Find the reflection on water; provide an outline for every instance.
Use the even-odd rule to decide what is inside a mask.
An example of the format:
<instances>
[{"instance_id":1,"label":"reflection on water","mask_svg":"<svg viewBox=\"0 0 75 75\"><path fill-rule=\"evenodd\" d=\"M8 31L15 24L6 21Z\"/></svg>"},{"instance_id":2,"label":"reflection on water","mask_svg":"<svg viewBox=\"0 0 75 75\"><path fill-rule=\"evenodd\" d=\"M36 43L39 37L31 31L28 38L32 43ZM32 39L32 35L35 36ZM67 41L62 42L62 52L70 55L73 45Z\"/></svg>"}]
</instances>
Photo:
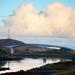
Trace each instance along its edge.
<instances>
[{"instance_id":1,"label":"reflection on water","mask_svg":"<svg viewBox=\"0 0 75 75\"><path fill-rule=\"evenodd\" d=\"M11 70L1 71L0 70L0 75L2 73L9 72L13 72L21 70L25 70L24 71L34 68L42 66L49 63L56 63L60 61L60 59L45 59L47 58L42 59L42 58L37 59L27 58L22 59L24 60L18 61L9 61L3 66L1 67L8 67L8 65Z\"/></svg>"},{"instance_id":2,"label":"reflection on water","mask_svg":"<svg viewBox=\"0 0 75 75\"><path fill-rule=\"evenodd\" d=\"M46 59L44 57L43 62L46 63Z\"/></svg>"},{"instance_id":3,"label":"reflection on water","mask_svg":"<svg viewBox=\"0 0 75 75\"><path fill-rule=\"evenodd\" d=\"M0 68L6 64L6 62L5 61L1 61L0 59Z\"/></svg>"}]
</instances>

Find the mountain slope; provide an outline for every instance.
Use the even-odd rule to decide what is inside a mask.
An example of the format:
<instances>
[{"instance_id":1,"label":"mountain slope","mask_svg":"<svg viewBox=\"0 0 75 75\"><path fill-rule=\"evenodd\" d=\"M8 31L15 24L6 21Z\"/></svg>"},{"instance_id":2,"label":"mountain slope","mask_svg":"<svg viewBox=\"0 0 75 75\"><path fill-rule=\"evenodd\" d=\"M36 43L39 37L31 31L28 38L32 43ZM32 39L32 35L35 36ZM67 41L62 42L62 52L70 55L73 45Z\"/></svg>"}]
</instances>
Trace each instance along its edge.
<instances>
[{"instance_id":1,"label":"mountain slope","mask_svg":"<svg viewBox=\"0 0 75 75\"><path fill-rule=\"evenodd\" d=\"M11 39L0 39L0 46L9 45L9 46L12 45L24 45L26 44L22 42L17 40Z\"/></svg>"}]
</instances>

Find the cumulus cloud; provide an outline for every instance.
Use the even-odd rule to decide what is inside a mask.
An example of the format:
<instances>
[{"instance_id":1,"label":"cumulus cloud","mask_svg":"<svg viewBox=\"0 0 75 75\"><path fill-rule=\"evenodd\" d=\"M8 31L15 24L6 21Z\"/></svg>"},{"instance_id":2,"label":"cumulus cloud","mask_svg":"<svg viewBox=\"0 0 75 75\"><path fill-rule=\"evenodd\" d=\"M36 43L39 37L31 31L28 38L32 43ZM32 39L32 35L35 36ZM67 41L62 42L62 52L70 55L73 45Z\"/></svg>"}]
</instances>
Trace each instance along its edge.
<instances>
[{"instance_id":1,"label":"cumulus cloud","mask_svg":"<svg viewBox=\"0 0 75 75\"><path fill-rule=\"evenodd\" d=\"M71 36L75 36L75 10L69 7L64 6L63 4L57 3L50 4L48 5L46 10L48 11L44 12L41 12L34 8L32 4L33 3L28 3L30 4L25 4L21 5L21 7L16 11L14 15L10 16L6 21L5 19L5 25L8 25L8 28L10 25L11 33L12 35L16 35L27 36L48 36L55 35L53 36L62 35Z\"/></svg>"}]
</instances>

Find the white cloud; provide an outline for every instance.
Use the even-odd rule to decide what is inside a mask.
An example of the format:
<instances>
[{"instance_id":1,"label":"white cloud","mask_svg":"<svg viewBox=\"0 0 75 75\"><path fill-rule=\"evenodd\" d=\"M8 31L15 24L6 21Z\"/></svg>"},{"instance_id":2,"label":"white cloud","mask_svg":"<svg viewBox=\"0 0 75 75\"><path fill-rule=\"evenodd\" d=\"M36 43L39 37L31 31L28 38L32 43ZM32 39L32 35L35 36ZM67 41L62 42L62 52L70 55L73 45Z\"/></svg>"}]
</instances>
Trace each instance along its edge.
<instances>
[{"instance_id":1,"label":"white cloud","mask_svg":"<svg viewBox=\"0 0 75 75\"><path fill-rule=\"evenodd\" d=\"M14 35L19 35L23 36L21 35L26 36L26 35L33 36L31 35L36 36L43 36L58 35L62 35L75 36L75 20L74 22L75 18L75 10L74 10L59 3L55 3L47 6L47 10L46 13L40 13L40 11L39 11L33 7L31 3L23 5L16 11L15 15L9 17L6 21L8 21L8 23L11 27L11 34Z\"/></svg>"}]
</instances>

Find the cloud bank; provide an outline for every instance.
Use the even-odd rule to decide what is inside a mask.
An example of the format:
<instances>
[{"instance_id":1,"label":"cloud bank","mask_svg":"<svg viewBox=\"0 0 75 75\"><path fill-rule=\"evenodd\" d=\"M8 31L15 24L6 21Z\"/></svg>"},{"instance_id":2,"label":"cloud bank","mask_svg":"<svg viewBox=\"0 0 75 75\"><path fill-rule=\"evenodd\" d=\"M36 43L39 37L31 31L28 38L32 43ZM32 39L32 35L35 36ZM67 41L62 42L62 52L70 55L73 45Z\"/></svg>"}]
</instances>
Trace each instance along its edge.
<instances>
[{"instance_id":1,"label":"cloud bank","mask_svg":"<svg viewBox=\"0 0 75 75\"><path fill-rule=\"evenodd\" d=\"M63 4L57 3L49 4L46 9L46 12L41 12L37 10L37 9L33 7L32 3L28 3L30 4L25 4L21 5L19 9L11 16L6 20L5 21L5 25L9 25L7 26L10 27L11 31L11 35L15 35L26 36L62 36L60 35L65 36L63 35L70 36L75 36L75 10L69 7L64 6Z\"/></svg>"}]
</instances>

